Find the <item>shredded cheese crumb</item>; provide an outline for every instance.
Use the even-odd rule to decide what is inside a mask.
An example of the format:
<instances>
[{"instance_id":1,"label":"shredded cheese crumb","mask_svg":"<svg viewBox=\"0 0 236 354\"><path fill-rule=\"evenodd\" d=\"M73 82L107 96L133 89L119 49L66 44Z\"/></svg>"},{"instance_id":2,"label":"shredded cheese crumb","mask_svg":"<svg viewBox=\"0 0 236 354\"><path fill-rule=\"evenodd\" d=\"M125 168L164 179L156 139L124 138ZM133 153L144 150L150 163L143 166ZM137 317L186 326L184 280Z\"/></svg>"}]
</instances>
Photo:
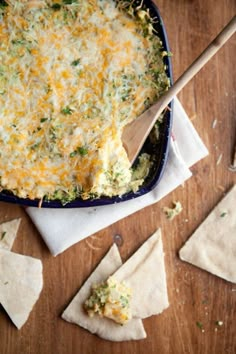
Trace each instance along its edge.
<instances>
[{"instance_id":1,"label":"shredded cheese crumb","mask_svg":"<svg viewBox=\"0 0 236 354\"><path fill-rule=\"evenodd\" d=\"M223 321L216 321L215 324L219 326L222 326L223 325Z\"/></svg>"},{"instance_id":2,"label":"shredded cheese crumb","mask_svg":"<svg viewBox=\"0 0 236 354\"><path fill-rule=\"evenodd\" d=\"M183 208L182 207L181 203L178 200L177 202L173 202L174 206L173 208L165 207L164 206L163 210L165 213L168 219L172 220L176 216L181 213Z\"/></svg>"},{"instance_id":3,"label":"shredded cheese crumb","mask_svg":"<svg viewBox=\"0 0 236 354\"><path fill-rule=\"evenodd\" d=\"M218 158L216 164L217 165L219 165L221 162L223 155L222 153L221 153Z\"/></svg>"}]
</instances>

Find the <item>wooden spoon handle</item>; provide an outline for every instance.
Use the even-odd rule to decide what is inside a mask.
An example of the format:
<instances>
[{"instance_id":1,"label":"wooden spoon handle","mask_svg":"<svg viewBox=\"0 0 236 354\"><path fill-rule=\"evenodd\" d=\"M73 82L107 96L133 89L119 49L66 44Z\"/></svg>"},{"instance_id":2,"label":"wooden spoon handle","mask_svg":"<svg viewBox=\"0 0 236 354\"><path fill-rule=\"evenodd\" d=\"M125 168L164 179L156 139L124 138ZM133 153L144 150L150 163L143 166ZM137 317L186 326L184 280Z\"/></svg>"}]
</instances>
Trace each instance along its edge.
<instances>
[{"instance_id":1,"label":"wooden spoon handle","mask_svg":"<svg viewBox=\"0 0 236 354\"><path fill-rule=\"evenodd\" d=\"M152 106L135 120L126 126L123 131L122 138L123 144L127 152L131 165L137 156L157 119L164 109L170 102L182 89L212 57L234 33L236 30L236 16L234 16L230 22L226 26L195 61L190 66L166 93Z\"/></svg>"}]
</instances>

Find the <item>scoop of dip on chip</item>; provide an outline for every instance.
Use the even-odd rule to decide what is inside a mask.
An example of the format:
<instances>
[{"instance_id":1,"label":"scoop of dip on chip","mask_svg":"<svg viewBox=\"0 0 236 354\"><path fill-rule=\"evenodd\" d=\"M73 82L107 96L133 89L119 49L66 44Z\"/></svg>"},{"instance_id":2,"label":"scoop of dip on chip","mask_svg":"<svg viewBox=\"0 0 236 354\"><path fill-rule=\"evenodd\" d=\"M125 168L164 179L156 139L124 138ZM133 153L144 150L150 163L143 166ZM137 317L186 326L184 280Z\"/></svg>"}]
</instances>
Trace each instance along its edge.
<instances>
[{"instance_id":1,"label":"scoop of dip on chip","mask_svg":"<svg viewBox=\"0 0 236 354\"><path fill-rule=\"evenodd\" d=\"M146 338L146 333L142 321L144 318L162 313L169 305L166 278L163 247L162 244L161 231L159 228L152 236L148 238L140 248L123 264L119 252L118 247L114 244L79 290L62 314L62 318L70 323L74 323L107 340L118 341L136 340Z\"/></svg>"},{"instance_id":2,"label":"scoop of dip on chip","mask_svg":"<svg viewBox=\"0 0 236 354\"><path fill-rule=\"evenodd\" d=\"M84 306L90 317L92 317L96 314L109 318L122 325L129 321L132 318L130 304L132 293L131 289L126 286L124 282L119 282L113 277L109 277L107 280L99 284L93 286L91 294L89 298L85 302Z\"/></svg>"}]
</instances>

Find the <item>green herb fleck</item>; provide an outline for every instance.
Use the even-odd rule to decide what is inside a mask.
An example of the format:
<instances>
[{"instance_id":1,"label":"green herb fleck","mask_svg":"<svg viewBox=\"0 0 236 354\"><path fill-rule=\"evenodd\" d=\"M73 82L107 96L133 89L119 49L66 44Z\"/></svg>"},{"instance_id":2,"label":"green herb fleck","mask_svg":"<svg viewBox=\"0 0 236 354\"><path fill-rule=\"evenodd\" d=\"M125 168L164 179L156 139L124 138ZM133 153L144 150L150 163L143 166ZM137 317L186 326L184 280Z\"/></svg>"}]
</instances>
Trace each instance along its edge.
<instances>
[{"instance_id":1,"label":"green herb fleck","mask_svg":"<svg viewBox=\"0 0 236 354\"><path fill-rule=\"evenodd\" d=\"M225 217L227 214L227 212L222 212L220 215L220 217Z\"/></svg>"},{"instance_id":2,"label":"green herb fleck","mask_svg":"<svg viewBox=\"0 0 236 354\"><path fill-rule=\"evenodd\" d=\"M17 44L22 45L26 42L22 39L21 40L19 39L15 39L17 40L12 40L11 43L13 44Z\"/></svg>"},{"instance_id":3,"label":"green herb fleck","mask_svg":"<svg viewBox=\"0 0 236 354\"><path fill-rule=\"evenodd\" d=\"M40 122L43 123L47 121L49 119L47 118L41 118Z\"/></svg>"},{"instance_id":4,"label":"green herb fleck","mask_svg":"<svg viewBox=\"0 0 236 354\"><path fill-rule=\"evenodd\" d=\"M56 11L61 9L61 4L57 3L54 3L51 7L52 9Z\"/></svg>"},{"instance_id":5,"label":"green herb fleck","mask_svg":"<svg viewBox=\"0 0 236 354\"><path fill-rule=\"evenodd\" d=\"M76 65L80 64L80 59L75 59L77 60L72 61L71 65L74 66L78 66Z\"/></svg>"},{"instance_id":6,"label":"green herb fleck","mask_svg":"<svg viewBox=\"0 0 236 354\"><path fill-rule=\"evenodd\" d=\"M0 0L0 8L3 7L4 7L8 6L7 2L3 0Z\"/></svg>"},{"instance_id":7,"label":"green herb fleck","mask_svg":"<svg viewBox=\"0 0 236 354\"><path fill-rule=\"evenodd\" d=\"M72 158L77 155L77 151L74 151L70 153L70 157Z\"/></svg>"},{"instance_id":8,"label":"green herb fleck","mask_svg":"<svg viewBox=\"0 0 236 354\"><path fill-rule=\"evenodd\" d=\"M5 231L3 232L2 232L1 236L1 240L3 240L6 234L6 231Z\"/></svg>"},{"instance_id":9,"label":"green herb fleck","mask_svg":"<svg viewBox=\"0 0 236 354\"><path fill-rule=\"evenodd\" d=\"M30 147L32 150L36 150L40 145L40 142L34 144Z\"/></svg>"},{"instance_id":10,"label":"green herb fleck","mask_svg":"<svg viewBox=\"0 0 236 354\"><path fill-rule=\"evenodd\" d=\"M3 285L7 285L9 282L7 281L3 283L5 284Z\"/></svg>"},{"instance_id":11,"label":"green herb fleck","mask_svg":"<svg viewBox=\"0 0 236 354\"><path fill-rule=\"evenodd\" d=\"M41 127L37 127L36 129L31 132L34 134L42 129Z\"/></svg>"},{"instance_id":12,"label":"green herb fleck","mask_svg":"<svg viewBox=\"0 0 236 354\"><path fill-rule=\"evenodd\" d=\"M122 295L120 297L122 307L124 308L128 306L129 300L128 302L128 298L127 298Z\"/></svg>"},{"instance_id":13,"label":"green herb fleck","mask_svg":"<svg viewBox=\"0 0 236 354\"><path fill-rule=\"evenodd\" d=\"M88 151L89 150L85 147L80 147L79 146L78 151L81 156L87 155Z\"/></svg>"},{"instance_id":14,"label":"green herb fleck","mask_svg":"<svg viewBox=\"0 0 236 354\"><path fill-rule=\"evenodd\" d=\"M77 0L63 0L63 3L66 5L70 5L74 3L77 3Z\"/></svg>"},{"instance_id":15,"label":"green herb fleck","mask_svg":"<svg viewBox=\"0 0 236 354\"><path fill-rule=\"evenodd\" d=\"M202 331L203 327L203 324L201 322L197 321L196 323L197 327L199 327Z\"/></svg>"},{"instance_id":16,"label":"green herb fleck","mask_svg":"<svg viewBox=\"0 0 236 354\"><path fill-rule=\"evenodd\" d=\"M78 147L77 149L70 153L70 157L73 157L77 155L84 156L88 154L88 149L85 147Z\"/></svg>"},{"instance_id":17,"label":"green herb fleck","mask_svg":"<svg viewBox=\"0 0 236 354\"><path fill-rule=\"evenodd\" d=\"M61 114L62 113L65 115L71 115L73 111L72 110L69 106L67 106L61 110Z\"/></svg>"}]
</instances>

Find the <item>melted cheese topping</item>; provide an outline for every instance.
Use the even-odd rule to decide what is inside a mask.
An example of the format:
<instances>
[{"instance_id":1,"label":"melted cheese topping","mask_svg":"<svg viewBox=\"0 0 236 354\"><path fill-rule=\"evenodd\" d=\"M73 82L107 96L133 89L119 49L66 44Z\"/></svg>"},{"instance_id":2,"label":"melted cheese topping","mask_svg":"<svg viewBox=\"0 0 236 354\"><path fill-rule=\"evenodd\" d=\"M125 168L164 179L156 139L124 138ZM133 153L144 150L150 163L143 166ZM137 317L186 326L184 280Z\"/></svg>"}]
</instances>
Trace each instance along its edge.
<instances>
[{"instance_id":1,"label":"melted cheese topping","mask_svg":"<svg viewBox=\"0 0 236 354\"><path fill-rule=\"evenodd\" d=\"M148 19L131 16L118 8L114 0L67 0L59 1L9 1L9 6L0 8L0 180L1 188L13 191L16 195L33 199L46 197L69 200L79 196L85 199L93 196L108 195L119 195L138 187L143 181L143 177L136 181L132 179L132 170L121 141L122 128L134 119L168 87L160 50L161 44L157 36L144 34Z\"/></svg>"}]
</instances>

